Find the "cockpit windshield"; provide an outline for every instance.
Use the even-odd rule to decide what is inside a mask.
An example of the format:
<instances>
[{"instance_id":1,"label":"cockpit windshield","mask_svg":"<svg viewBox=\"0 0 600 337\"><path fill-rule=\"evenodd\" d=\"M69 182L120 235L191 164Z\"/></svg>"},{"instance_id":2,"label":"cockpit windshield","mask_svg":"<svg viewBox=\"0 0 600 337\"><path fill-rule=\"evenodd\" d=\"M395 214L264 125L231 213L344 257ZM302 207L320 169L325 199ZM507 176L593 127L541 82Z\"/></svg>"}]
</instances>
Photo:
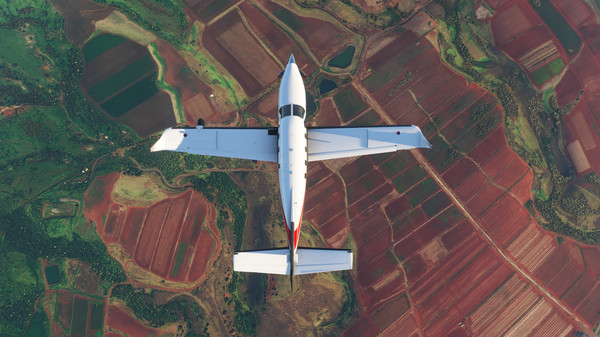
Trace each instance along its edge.
<instances>
[{"instance_id":1,"label":"cockpit windshield","mask_svg":"<svg viewBox=\"0 0 600 337\"><path fill-rule=\"evenodd\" d=\"M279 111L280 115L281 118L293 115L299 117L304 118L305 114L305 110L302 106L293 104L289 104L281 107Z\"/></svg>"}]
</instances>

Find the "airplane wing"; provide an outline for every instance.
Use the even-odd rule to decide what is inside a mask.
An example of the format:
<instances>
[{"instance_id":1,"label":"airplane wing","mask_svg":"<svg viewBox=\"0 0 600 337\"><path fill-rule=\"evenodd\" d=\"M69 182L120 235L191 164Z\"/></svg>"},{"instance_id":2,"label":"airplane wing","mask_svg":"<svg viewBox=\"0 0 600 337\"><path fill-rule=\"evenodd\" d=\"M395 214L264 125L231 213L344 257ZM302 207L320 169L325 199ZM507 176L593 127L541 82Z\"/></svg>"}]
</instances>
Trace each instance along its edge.
<instances>
[{"instance_id":1,"label":"airplane wing","mask_svg":"<svg viewBox=\"0 0 600 337\"><path fill-rule=\"evenodd\" d=\"M418 126L382 126L360 127L327 127L323 128L319 127L308 128L308 161L314 161L388 152L416 148L430 148L431 145L421 132Z\"/></svg>"},{"instance_id":2,"label":"airplane wing","mask_svg":"<svg viewBox=\"0 0 600 337\"><path fill-rule=\"evenodd\" d=\"M202 126L193 128L169 128L165 130L159 140L152 146L151 151L174 151L205 155L233 158L268 161L277 162L277 128L206 128Z\"/></svg>"}]
</instances>

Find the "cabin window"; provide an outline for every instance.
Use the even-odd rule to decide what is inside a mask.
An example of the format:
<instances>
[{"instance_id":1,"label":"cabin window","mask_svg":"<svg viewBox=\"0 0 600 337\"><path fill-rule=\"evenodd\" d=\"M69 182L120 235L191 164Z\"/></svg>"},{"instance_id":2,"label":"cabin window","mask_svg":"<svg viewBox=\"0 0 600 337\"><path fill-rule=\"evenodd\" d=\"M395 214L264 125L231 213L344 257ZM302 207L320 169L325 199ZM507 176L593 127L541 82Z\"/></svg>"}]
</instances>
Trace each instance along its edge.
<instances>
[{"instance_id":1,"label":"cabin window","mask_svg":"<svg viewBox=\"0 0 600 337\"><path fill-rule=\"evenodd\" d=\"M293 114L296 116L300 116L298 117L304 118L305 113L305 109L302 106L298 105L293 105Z\"/></svg>"},{"instance_id":2,"label":"cabin window","mask_svg":"<svg viewBox=\"0 0 600 337\"><path fill-rule=\"evenodd\" d=\"M282 106L279 111L281 119L282 118L288 116L292 115L291 114L292 109L292 105L291 104L287 104L289 105Z\"/></svg>"}]
</instances>

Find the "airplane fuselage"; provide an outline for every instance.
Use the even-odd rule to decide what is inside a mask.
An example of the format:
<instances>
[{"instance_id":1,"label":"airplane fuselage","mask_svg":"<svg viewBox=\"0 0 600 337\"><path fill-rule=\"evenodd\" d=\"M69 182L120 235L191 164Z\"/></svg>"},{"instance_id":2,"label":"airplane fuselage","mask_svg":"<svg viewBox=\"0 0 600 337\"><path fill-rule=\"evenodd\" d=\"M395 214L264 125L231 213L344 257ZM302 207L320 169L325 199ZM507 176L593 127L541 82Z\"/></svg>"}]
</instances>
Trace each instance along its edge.
<instances>
[{"instance_id":1,"label":"airplane fuselage","mask_svg":"<svg viewBox=\"0 0 600 337\"><path fill-rule=\"evenodd\" d=\"M278 111L279 120L278 141L279 182L288 242L291 252L295 252L298 246L299 235L301 224L306 187L306 179L308 156L307 147L308 143L307 130L304 123L305 117L306 101L305 90L301 74L292 56L283 74L280 85Z\"/></svg>"}]
</instances>

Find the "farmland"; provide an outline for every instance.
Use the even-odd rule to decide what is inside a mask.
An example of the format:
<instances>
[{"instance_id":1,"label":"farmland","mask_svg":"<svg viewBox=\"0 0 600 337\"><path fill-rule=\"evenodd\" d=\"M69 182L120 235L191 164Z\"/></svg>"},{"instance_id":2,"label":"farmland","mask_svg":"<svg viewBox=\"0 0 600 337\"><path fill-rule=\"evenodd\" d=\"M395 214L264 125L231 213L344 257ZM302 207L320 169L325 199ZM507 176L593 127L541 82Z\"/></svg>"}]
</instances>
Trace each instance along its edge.
<instances>
[{"instance_id":1,"label":"farmland","mask_svg":"<svg viewBox=\"0 0 600 337\"><path fill-rule=\"evenodd\" d=\"M0 254L2 258L0 334L61 336L176 335L268 335L302 333L351 336L577 335L579 331L593 336L600 322L598 240L600 199L598 110L600 31L593 9L583 0L515 0L408 2L387 10L374 2L245 0L241 1L99 1L54 0L23 9L21 2L11 2L0 11L0 35L15 48L0 52L0 129L4 134L0 169ZM286 245L277 185L276 164L148 152L158 130L177 125L195 125L199 117L216 126L268 126L277 123L277 76L292 52L304 73L308 97L315 97L315 112L307 116L307 124L318 126L417 124L433 145L433 149L309 163L301 246L351 248L356 258L353 271L297 277L298 290L290 293L288 277L234 273L231 269L231 253L237 249L262 249Z\"/></svg>"}]
</instances>

